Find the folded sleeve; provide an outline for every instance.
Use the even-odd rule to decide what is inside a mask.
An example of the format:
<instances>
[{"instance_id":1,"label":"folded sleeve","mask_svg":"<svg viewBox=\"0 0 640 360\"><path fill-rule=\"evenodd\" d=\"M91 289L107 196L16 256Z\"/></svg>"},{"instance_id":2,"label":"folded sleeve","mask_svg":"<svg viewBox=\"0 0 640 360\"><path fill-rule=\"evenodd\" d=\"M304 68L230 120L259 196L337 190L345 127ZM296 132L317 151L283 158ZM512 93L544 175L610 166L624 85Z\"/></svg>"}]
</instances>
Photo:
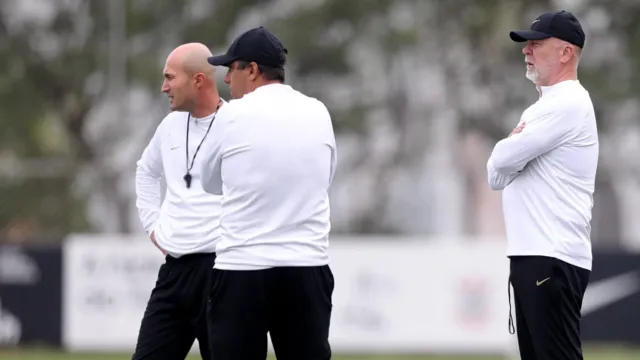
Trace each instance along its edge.
<instances>
[{"instance_id":1,"label":"folded sleeve","mask_svg":"<svg viewBox=\"0 0 640 360\"><path fill-rule=\"evenodd\" d=\"M488 184L492 190L503 190L507 186L518 176L520 172L505 173L505 174L498 172L493 166L490 158L487 164Z\"/></svg>"}]
</instances>

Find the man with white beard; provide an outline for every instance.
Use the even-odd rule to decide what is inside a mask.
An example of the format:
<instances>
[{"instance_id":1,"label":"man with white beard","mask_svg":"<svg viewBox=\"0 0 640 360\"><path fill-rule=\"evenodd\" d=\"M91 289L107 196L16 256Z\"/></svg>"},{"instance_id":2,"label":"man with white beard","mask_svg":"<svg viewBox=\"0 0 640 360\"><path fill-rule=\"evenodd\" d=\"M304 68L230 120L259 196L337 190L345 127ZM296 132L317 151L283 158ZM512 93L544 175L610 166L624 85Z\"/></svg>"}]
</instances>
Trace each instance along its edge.
<instances>
[{"instance_id":1,"label":"man with white beard","mask_svg":"<svg viewBox=\"0 0 640 360\"><path fill-rule=\"evenodd\" d=\"M534 83L539 93L539 99L524 112L518 124L508 137L497 143L487 164L489 185L493 190L503 190L502 199L508 245L507 255L510 259L510 282L513 287L519 348L522 360L583 360L580 336L581 305L589 279L592 263L592 254L590 237L594 187L599 153L599 143L594 109L589 94L578 81L577 71L581 53L585 43L585 35L579 22L571 12L560 11L542 14L532 22L529 30L513 31L509 35L514 42L524 42L523 52L526 64L526 77ZM515 331L510 313L509 331Z\"/></svg>"}]
</instances>

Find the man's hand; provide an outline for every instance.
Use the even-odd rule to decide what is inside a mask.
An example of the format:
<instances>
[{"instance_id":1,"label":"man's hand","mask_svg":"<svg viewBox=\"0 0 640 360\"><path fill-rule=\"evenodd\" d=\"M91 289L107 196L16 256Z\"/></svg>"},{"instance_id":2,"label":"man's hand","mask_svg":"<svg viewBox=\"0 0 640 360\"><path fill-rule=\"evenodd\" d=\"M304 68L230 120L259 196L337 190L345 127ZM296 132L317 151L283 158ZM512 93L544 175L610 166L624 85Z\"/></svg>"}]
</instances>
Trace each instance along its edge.
<instances>
[{"instance_id":1,"label":"man's hand","mask_svg":"<svg viewBox=\"0 0 640 360\"><path fill-rule=\"evenodd\" d=\"M515 128L509 135L510 138L512 135L519 134L525 128L526 122L523 122Z\"/></svg>"},{"instance_id":2,"label":"man's hand","mask_svg":"<svg viewBox=\"0 0 640 360\"><path fill-rule=\"evenodd\" d=\"M155 237L155 232L152 232L150 236L150 238L153 243L162 253L162 254L166 256L167 254L167 252L160 247L157 243Z\"/></svg>"}]
</instances>

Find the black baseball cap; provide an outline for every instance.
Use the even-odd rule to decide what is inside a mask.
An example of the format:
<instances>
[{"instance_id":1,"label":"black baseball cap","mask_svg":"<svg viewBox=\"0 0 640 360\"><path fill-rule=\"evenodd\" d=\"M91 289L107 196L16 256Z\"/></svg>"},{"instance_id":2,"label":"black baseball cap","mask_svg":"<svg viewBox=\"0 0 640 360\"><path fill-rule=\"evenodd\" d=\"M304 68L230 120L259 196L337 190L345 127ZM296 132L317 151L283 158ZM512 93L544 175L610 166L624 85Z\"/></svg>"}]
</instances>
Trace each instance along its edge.
<instances>
[{"instance_id":1,"label":"black baseball cap","mask_svg":"<svg viewBox=\"0 0 640 360\"><path fill-rule=\"evenodd\" d=\"M277 68L283 68L286 62L286 58L287 50L276 36L264 27L261 26L245 32L235 39L229 47L226 53L222 55L209 57L208 61L211 65L218 66L228 66L235 61L240 60L250 62L254 62L261 65Z\"/></svg>"},{"instance_id":2,"label":"black baseball cap","mask_svg":"<svg viewBox=\"0 0 640 360\"><path fill-rule=\"evenodd\" d=\"M540 40L554 37L568 42L583 49L585 42L585 34L579 21L571 12L562 10L557 12L551 12L545 13L536 18L532 23L529 30L510 31L510 38L516 42L524 42L530 40Z\"/></svg>"}]
</instances>

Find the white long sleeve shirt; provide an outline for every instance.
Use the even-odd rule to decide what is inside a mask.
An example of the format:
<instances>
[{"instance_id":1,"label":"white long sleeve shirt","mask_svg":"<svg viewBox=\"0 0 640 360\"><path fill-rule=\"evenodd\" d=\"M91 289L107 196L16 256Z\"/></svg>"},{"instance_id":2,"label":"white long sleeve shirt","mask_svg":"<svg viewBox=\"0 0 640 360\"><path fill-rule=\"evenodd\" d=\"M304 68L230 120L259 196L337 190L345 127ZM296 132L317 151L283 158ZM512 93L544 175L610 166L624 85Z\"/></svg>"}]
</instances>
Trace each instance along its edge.
<instances>
[{"instance_id":1,"label":"white long sleeve shirt","mask_svg":"<svg viewBox=\"0 0 640 360\"><path fill-rule=\"evenodd\" d=\"M150 235L153 231L157 244L175 258L186 254L215 252L216 244L220 237L220 215L221 197L204 192L200 178L200 163L204 158L200 149L190 173L192 177L191 187L187 188L184 177L187 172L187 159L185 149L188 112L172 112L164 118L137 164L136 177L136 204L144 230ZM205 134L214 114L203 118L191 117L189 129L189 166L196 151ZM165 201L161 202L161 181L164 176L166 183ZM217 136L212 128L204 141ZM214 123L220 120L220 116L216 116Z\"/></svg>"},{"instance_id":2,"label":"white long sleeve shirt","mask_svg":"<svg viewBox=\"0 0 640 360\"><path fill-rule=\"evenodd\" d=\"M217 249L215 268L226 270L248 270L284 266L321 266L329 263L328 249L330 226L330 211L328 191L333 178L336 165L336 148L331 119L328 110L320 101L306 96L283 84L265 85L239 99L232 101L221 109L221 121L216 121L212 130L221 135L208 139L202 150L202 180L205 191L223 196L221 221L222 233Z\"/></svg>"},{"instance_id":3,"label":"white long sleeve shirt","mask_svg":"<svg viewBox=\"0 0 640 360\"><path fill-rule=\"evenodd\" d=\"M578 80L562 82L552 86L541 87L541 98L523 113L519 124L525 123L524 129L518 134L513 135L497 143L487 164L489 186L495 190L503 190L502 199L508 245L507 256L532 255L553 257L578 267L591 270L592 254L590 237L594 187L599 153L599 143L594 109L589 95Z\"/></svg>"}]
</instances>

